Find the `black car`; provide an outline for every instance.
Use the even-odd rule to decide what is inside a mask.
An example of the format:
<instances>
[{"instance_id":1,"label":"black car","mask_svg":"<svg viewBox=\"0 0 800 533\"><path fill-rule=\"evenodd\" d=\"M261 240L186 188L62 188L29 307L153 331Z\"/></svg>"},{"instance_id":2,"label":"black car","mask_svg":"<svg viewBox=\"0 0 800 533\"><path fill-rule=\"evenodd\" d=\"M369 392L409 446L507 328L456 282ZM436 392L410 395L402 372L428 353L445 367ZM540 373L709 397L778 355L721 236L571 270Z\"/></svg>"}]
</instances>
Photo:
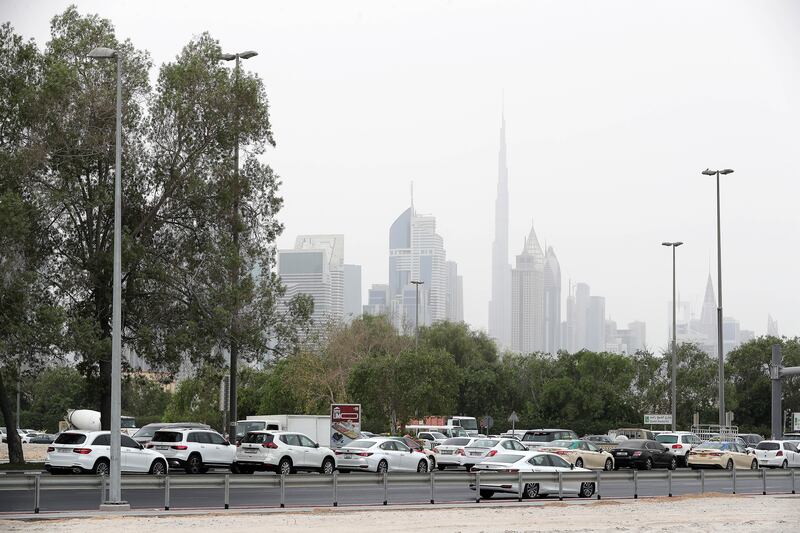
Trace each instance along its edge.
<instances>
[{"instance_id":1,"label":"black car","mask_svg":"<svg viewBox=\"0 0 800 533\"><path fill-rule=\"evenodd\" d=\"M49 434L37 434L29 438L29 442L32 444L49 444L53 443L55 439L55 435Z\"/></svg>"},{"instance_id":2,"label":"black car","mask_svg":"<svg viewBox=\"0 0 800 533\"><path fill-rule=\"evenodd\" d=\"M649 470L659 467L665 467L671 470L677 469L677 459L660 443L654 440L631 439L620 442L618 446L610 451L613 456L615 461L615 469L627 467Z\"/></svg>"},{"instance_id":3,"label":"black car","mask_svg":"<svg viewBox=\"0 0 800 533\"><path fill-rule=\"evenodd\" d=\"M757 444L764 440L760 435L756 434L739 434L738 436L742 438L745 442L748 448L755 448Z\"/></svg>"}]
</instances>

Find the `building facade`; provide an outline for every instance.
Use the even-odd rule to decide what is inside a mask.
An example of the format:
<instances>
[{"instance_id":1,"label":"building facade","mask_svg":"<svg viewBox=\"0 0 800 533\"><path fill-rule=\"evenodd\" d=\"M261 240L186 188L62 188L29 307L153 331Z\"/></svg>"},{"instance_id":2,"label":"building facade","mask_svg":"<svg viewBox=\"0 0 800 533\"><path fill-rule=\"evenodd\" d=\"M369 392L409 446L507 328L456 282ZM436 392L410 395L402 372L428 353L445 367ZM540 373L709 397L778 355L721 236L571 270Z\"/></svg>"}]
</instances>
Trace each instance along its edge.
<instances>
[{"instance_id":1,"label":"building facade","mask_svg":"<svg viewBox=\"0 0 800 533\"><path fill-rule=\"evenodd\" d=\"M492 249L492 270L491 299L489 303L489 334L496 342L500 351L511 346L511 310L512 306L511 285L511 266L509 262L509 206L508 173L506 147L505 124L504 116L501 116L500 143L498 158L498 178L495 208L495 234Z\"/></svg>"},{"instance_id":2,"label":"building facade","mask_svg":"<svg viewBox=\"0 0 800 533\"><path fill-rule=\"evenodd\" d=\"M512 270L511 349L521 353L529 353L543 351L545 346L544 311L544 275L545 257L533 228L526 239L521 255L516 256L516 267Z\"/></svg>"}]
</instances>

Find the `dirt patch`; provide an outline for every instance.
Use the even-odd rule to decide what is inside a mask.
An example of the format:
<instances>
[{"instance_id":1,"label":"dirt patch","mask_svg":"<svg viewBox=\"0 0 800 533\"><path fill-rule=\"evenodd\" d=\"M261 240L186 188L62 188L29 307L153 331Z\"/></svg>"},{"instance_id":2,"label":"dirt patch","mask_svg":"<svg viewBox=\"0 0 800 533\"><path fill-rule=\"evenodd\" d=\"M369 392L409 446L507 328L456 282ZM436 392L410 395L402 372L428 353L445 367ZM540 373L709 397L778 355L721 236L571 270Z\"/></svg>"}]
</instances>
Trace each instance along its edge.
<instances>
[{"instance_id":1,"label":"dirt patch","mask_svg":"<svg viewBox=\"0 0 800 533\"><path fill-rule=\"evenodd\" d=\"M25 462L44 462L49 444L30 444L22 443ZM8 461L9 456L7 443L2 443L0 446L0 461Z\"/></svg>"}]
</instances>

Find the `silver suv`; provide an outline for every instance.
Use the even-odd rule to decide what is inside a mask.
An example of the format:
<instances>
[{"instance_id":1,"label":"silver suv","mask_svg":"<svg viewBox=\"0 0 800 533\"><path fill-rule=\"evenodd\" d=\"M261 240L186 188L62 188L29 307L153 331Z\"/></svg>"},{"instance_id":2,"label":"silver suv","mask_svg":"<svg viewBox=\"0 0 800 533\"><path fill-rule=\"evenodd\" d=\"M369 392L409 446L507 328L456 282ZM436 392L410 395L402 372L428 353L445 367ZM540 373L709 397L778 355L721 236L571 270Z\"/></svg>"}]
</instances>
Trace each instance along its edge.
<instances>
[{"instance_id":1,"label":"silver suv","mask_svg":"<svg viewBox=\"0 0 800 533\"><path fill-rule=\"evenodd\" d=\"M156 431L147 447L163 454L171 466L182 468L189 474L206 473L210 467L231 468L237 449L215 431L195 428L169 428Z\"/></svg>"}]
</instances>

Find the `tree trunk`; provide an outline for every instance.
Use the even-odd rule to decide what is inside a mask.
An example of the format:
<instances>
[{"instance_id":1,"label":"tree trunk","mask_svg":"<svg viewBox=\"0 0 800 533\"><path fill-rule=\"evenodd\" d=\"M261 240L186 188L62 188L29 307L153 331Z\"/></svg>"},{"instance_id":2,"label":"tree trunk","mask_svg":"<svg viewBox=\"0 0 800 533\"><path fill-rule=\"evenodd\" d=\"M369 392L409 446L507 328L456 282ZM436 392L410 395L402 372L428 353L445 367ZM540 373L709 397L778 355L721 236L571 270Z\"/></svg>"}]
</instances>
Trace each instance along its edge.
<instances>
[{"instance_id":1,"label":"tree trunk","mask_svg":"<svg viewBox=\"0 0 800 533\"><path fill-rule=\"evenodd\" d=\"M24 458L21 439L16 429L18 424L15 411L12 407L12 403L9 397L10 391L6 389L4 382L3 374L0 370L0 410L6 423L9 458L10 464L24 464Z\"/></svg>"}]
</instances>

